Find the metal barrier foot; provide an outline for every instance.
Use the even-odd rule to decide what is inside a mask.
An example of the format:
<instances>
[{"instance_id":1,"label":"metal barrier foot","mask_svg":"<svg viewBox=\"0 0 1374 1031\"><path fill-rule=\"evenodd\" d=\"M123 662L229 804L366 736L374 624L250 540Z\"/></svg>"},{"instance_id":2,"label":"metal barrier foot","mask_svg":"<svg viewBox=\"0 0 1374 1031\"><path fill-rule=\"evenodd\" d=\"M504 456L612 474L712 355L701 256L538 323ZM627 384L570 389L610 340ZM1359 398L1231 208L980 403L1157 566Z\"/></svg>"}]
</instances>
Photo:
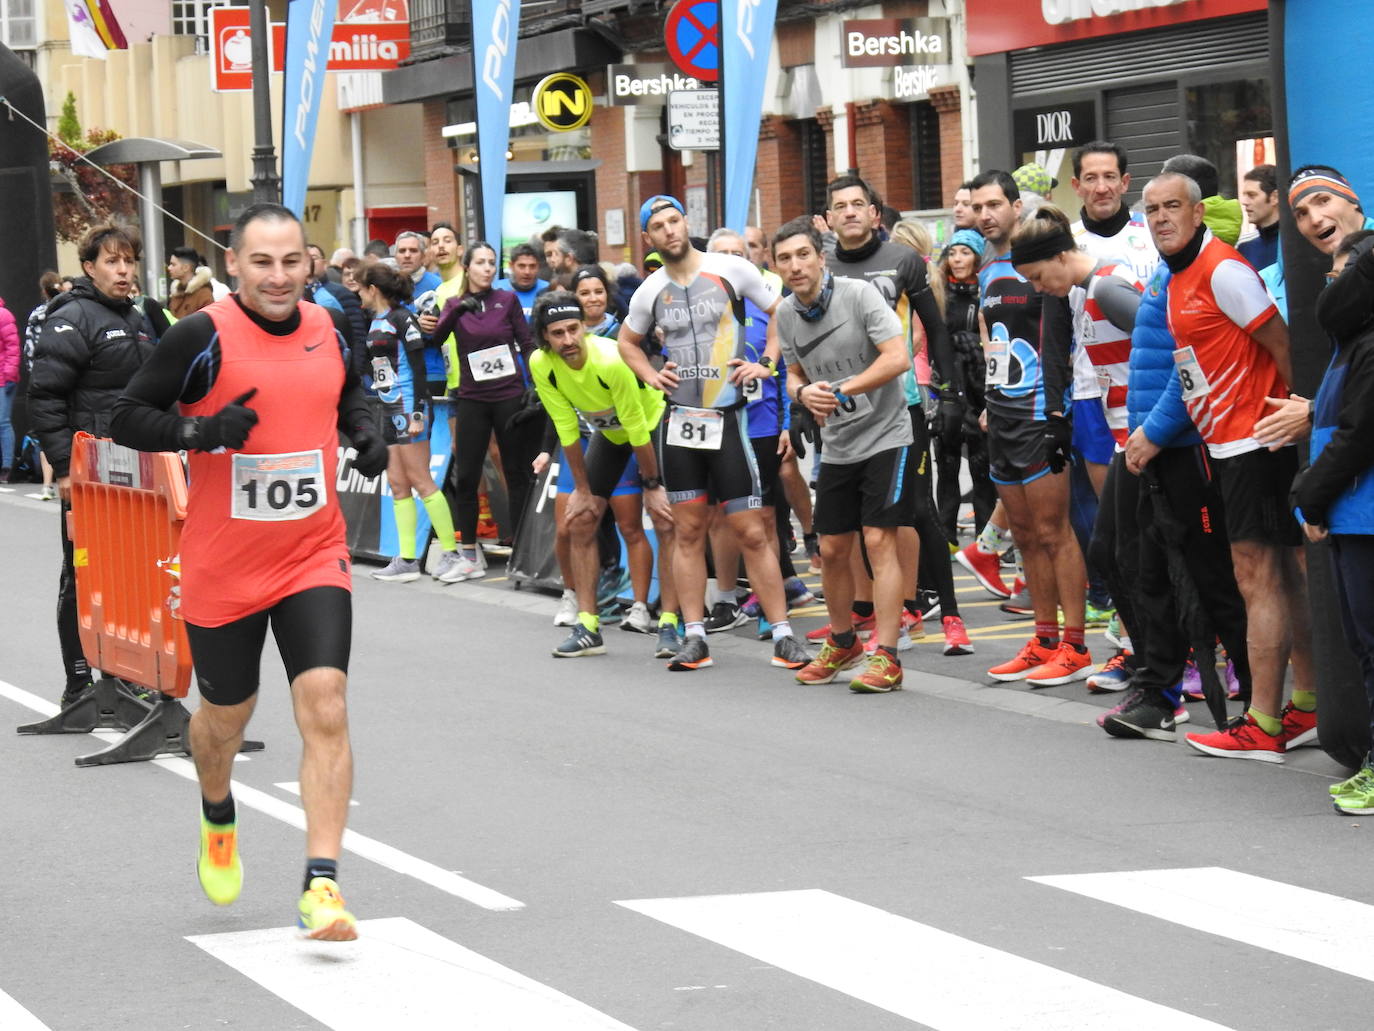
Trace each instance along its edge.
<instances>
[{"instance_id":1,"label":"metal barrier foot","mask_svg":"<svg viewBox=\"0 0 1374 1031\"><path fill-rule=\"evenodd\" d=\"M102 677L89 689L55 715L45 720L17 727L18 734L63 734L86 733L96 729L130 730L144 720L152 704L144 695L158 695L111 677Z\"/></svg>"},{"instance_id":2,"label":"metal barrier foot","mask_svg":"<svg viewBox=\"0 0 1374 1031\"><path fill-rule=\"evenodd\" d=\"M148 760L167 754L189 755L188 740L189 713L179 700L153 691L153 700L139 723L128 730L121 738L102 750L75 758L76 765L82 767Z\"/></svg>"}]
</instances>

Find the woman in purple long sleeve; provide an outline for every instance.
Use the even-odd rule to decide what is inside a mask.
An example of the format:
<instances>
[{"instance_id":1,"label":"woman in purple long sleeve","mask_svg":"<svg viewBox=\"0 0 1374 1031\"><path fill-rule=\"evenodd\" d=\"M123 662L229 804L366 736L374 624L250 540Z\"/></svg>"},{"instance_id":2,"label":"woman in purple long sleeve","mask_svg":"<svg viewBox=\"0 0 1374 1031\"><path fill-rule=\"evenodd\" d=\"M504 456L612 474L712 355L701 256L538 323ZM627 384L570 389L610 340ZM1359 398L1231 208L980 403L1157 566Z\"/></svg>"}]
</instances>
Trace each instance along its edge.
<instances>
[{"instance_id":1,"label":"woman in purple long sleeve","mask_svg":"<svg viewBox=\"0 0 1374 1031\"><path fill-rule=\"evenodd\" d=\"M462 540L462 560L475 568L465 573L465 580L481 577L484 564L477 546L478 491L489 442L495 432L507 486L512 523L522 515L529 486L529 463L518 427L510 427L510 418L523 408L522 399L529 385L526 363L534 345L520 302L512 291L491 288L497 272L497 254L491 245L482 240L469 246L464 253L465 283L463 293L449 300L430 339L444 341L452 334L454 350L445 359L458 365L458 386L450 393L456 400L454 452L453 457L456 484L455 523Z\"/></svg>"}]
</instances>

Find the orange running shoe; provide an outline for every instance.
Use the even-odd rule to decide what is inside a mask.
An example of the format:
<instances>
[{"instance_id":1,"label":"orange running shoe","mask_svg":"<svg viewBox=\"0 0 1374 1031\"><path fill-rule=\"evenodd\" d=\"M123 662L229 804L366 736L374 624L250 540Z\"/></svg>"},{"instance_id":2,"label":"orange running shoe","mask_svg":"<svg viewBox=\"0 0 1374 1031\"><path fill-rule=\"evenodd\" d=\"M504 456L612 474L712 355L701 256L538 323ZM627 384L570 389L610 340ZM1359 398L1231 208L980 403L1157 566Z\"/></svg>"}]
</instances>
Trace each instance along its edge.
<instances>
[{"instance_id":1,"label":"orange running shoe","mask_svg":"<svg viewBox=\"0 0 1374 1031\"><path fill-rule=\"evenodd\" d=\"M852 628L856 633L862 633L873 630L876 624L876 613L865 617L861 617L851 612ZM805 637L809 641L823 641L831 635L831 625L827 623L824 627L808 632Z\"/></svg>"},{"instance_id":2,"label":"orange running shoe","mask_svg":"<svg viewBox=\"0 0 1374 1031\"><path fill-rule=\"evenodd\" d=\"M987 675L995 680L1003 682L1012 682L1025 679L1028 674L1046 663L1054 656L1056 648L1043 646L1038 638L1032 637L1014 659L989 669Z\"/></svg>"},{"instance_id":3,"label":"orange running shoe","mask_svg":"<svg viewBox=\"0 0 1374 1031\"><path fill-rule=\"evenodd\" d=\"M796 682L807 685L831 683L840 671L851 668L859 663L864 657L864 645L855 634L855 642L847 649L837 644L832 637L827 637L818 655L796 673Z\"/></svg>"},{"instance_id":4,"label":"orange running shoe","mask_svg":"<svg viewBox=\"0 0 1374 1031\"><path fill-rule=\"evenodd\" d=\"M902 689L903 670L901 665L884 651L879 650L869 656L863 672L849 683L851 691L858 693L885 693Z\"/></svg>"},{"instance_id":5,"label":"orange running shoe","mask_svg":"<svg viewBox=\"0 0 1374 1031\"><path fill-rule=\"evenodd\" d=\"M1080 680L1085 680L1093 673L1094 665L1087 649L1080 650L1067 642L1063 642L1049 659L1037 669L1030 672L1025 678L1029 687L1036 688L1060 685Z\"/></svg>"}]
</instances>

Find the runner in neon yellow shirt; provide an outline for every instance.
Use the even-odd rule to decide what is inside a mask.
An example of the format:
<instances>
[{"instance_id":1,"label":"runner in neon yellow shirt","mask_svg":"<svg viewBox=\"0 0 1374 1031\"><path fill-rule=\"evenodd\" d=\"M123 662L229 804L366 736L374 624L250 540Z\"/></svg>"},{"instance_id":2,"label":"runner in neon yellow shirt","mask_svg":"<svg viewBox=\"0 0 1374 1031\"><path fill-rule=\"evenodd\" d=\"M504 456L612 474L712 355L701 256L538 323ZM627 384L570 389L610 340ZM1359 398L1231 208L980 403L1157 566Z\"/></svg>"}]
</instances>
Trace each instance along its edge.
<instances>
[{"instance_id":1,"label":"runner in neon yellow shirt","mask_svg":"<svg viewBox=\"0 0 1374 1031\"><path fill-rule=\"evenodd\" d=\"M662 613L659 625L659 649L678 647L678 621L671 573L672 517L661 481L654 442L665 406L663 393L644 387L620 357L616 342L587 334L582 307L573 294L559 290L542 295L534 304L533 331L539 347L530 357L530 372L536 391L557 432L575 486L561 518L571 537L570 562L579 611L570 636L552 653L559 658L605 653L595 598L599 565L595 530L609 503L613 507L627 548L635 606L647 605L653 559L650 545L643 535L640 503L634 494L615 494L630 461L637 461L644 500L659 540L659 572ZM579 418L594 432L583 456Z\"/></svg>"}]
</instances>

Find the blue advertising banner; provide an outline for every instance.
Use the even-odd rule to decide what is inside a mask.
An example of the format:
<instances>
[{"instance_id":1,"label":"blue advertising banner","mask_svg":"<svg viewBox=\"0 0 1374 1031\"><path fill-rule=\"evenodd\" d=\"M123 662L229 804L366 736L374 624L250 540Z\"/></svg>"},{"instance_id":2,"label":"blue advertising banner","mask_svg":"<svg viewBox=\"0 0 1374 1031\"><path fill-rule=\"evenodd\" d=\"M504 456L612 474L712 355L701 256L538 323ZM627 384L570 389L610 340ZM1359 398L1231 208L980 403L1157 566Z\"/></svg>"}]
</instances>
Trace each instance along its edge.
<instances>
[{"instance_id":1,"label":"blue advertising banner","mask_svg":"<svg viewBox=\"0 0 1374 1031\"><path fill-rule=\"evenodd\" d=\"M299 217L303 216L316 128L337 4L336 0L289 0L287 9L282 131L282 203Z\"/></svg>"},{"instance_id":2,"label":"blue advertising banner","mask_svg":"<svg viewBox=\"0 0 1374 1031\"><path fill-rule=\"evenodd\" d=\"M725 198L724 225L739 232L745 231L751 201L766 74L768 66L777 5L777 0L721 0L721 109L724 116L723 134Z\"/></svg>"},{"instance_id":3,"label":"blue advertising banner","mask_svg":"<svg viewBox=\"0 0 1374 1031\"><path fill-rule=\"evenodd\" d=\"M482 235L497 247L501 246L501 224L505 190L513 78L520 13L520 0L471 0L474 80L480 182L483 216Z\"/></svg>"}]
</instances>

